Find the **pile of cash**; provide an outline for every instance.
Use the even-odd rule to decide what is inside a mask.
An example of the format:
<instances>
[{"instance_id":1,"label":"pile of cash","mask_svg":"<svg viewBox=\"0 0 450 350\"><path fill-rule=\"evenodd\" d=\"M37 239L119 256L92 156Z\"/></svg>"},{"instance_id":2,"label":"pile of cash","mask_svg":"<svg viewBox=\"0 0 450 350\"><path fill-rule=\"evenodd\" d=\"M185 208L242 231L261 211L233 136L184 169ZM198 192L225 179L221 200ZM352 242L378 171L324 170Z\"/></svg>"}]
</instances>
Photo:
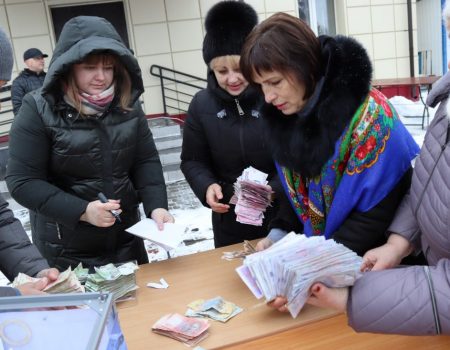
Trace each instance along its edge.
<instances>
[{"instance_id":1,"label":"pile of cash","mask_svg":"<svg viewBox=\"0 0 450 350\"><path fill-rule=\"evenodd\" d=\"M243 250L231 251L224 251L221 258L229 261L239 258L245 258L247 255L252 254L257 251L256 250L255 248L248 240L244 240L243 246L244 248Z\"/></svg>"},{"instance_id":2,"label":"pile of cash","mask_svg":"<svg viewBox=\"0 0 450 350\"><path fill-rule=\"evenodd\" d=\"M283 296L287 298L287 308L294 319L299 313L310 295L310 288L314 282L321 282L330 287L344 287L353 285L356 279L361 276L360 268L362 263L362 258L349 249L331 239L327 240L322 236L308 238L303 235L298 235L294 233L290 233L267 249L247 256L244 260L243 265L236 269L241 278L257 298L265 297L267 302L273 300L278 296Z\"/></svg>"},{"instance_id":3,"label":"pile of cash","mask_svg":"<svg viewBox=\"0 0 450 350\"><path fill-rule=\"evenodd\" d=\"M81 284L76 275L70 268L59 274L57 280L47 285L43 291L47 293L53 294L68 293L77 293L84 292L84 288ZM35 282L39 280L39 278L34 278L20 272L11 284L11 286L15 288L25 283L31 282Z\"/></svg>"},{"instance_id":4,"label":"pile of cash","mask_svg":"<svg viewBox=\"0 0 450 350\"><path fill-rule=\"evenodd\" d=\"M139 266L132 262L129 262L118 266L113 264L109 264L99 267L95 267L95 273L91 274L88 274L85 285L86 291L91 292L109 292L113 294L113 300L116 300L127 295L138 288L136 284L135 272Z\"/></svg>"},{"instance_id":5,"label":"pile of cash","mask_svg":"<svg viewBox=\"0 0 450 350\"><path fill-rule=\"evenodd\" d=\"M152 327L153 332L164 335L183 342L184 343L189 346L194 346L207 337L209 325L208 321L202 319L186 317L176 313L172 313L164 316L155 323Z\"/></svg>"},{"instance_id":6,"label":"pile of cash","mask_svg":"<svg viewBox=\"0 0 450 350\"><path fill-rule=\"evenodd\" d=\"M252 167L248 167L243 172L234 185L234 194L230 201L231 204L235 204L235 212L237 216L237 221L244 224L248 224L257 226L261 226L264 218L264 214L271 201L271 196L273 192L267 181L267 174L264 173Z\"/></svg>"},{"instance_id":7,"label":"pile of cash","mask_svg":"<svg viewBox=\"0 0 450 350\"><path fill-rule=\"evenodd\" d=\"M199 299L188 304L188 309L185 314L185 316L192 317L207 317L217 321L226 322L231 318L242 312L242 308L239 307L233 303L225 300L220 296L207 300Z\"/></svg>"}]
</instances>

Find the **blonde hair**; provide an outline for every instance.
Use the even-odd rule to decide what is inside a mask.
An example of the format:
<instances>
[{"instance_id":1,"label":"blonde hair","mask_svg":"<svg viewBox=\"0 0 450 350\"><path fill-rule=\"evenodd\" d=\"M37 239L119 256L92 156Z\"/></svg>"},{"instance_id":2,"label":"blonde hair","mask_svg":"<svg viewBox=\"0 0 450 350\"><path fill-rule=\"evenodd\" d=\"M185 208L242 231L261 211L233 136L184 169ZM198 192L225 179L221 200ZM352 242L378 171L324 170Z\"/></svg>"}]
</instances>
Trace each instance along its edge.
<instances>
[{"instance_id":1,"label":"blonde hair","mask_svg":"<svg viewBox=\"0 0 450 350\"><path fill-rule=\"evenodd\" d=\"M445 26L448 33L450 32L450 0L447 0L444 5L442 15Z\"/></svg>"},{"instance_id":2,"label":"blonde hair","mask_svg":"<svg viewBox=\"0 0 450 350\"><path fill-rule=\"evenodd\" d=\"M213 58L209 64L209 67L214 70L216 67L219 68L223 66L227 66L227 65L233 68L234 69L239 70L240 68L239 64L240 60L240 56L238 55L227 55L225 56L220 56Z\"/></svg>"},{"instance_id":3,"label":"blonde hair","mask_svg":"<svg viewBox=\"0 0 450 350\"><path fill-rule=\"evenodd\" d=\"M131 99L131 79L129 74L122 62L114 55L106 53L101 53L99 54L92 54L85 57L81 62L82 63L96 64L101 62L105 65L109 65L112 64L114 68L115 95L119 97L119 107L123 110L132 110L129 106ZM67 96L74 104L74 106L79 113L83 116L82 109L82 102L79 97L80 91L76 83L74 73L73 64L67 76L64 80L64 85L65 83Z\"/></svg>"}]
</instances>

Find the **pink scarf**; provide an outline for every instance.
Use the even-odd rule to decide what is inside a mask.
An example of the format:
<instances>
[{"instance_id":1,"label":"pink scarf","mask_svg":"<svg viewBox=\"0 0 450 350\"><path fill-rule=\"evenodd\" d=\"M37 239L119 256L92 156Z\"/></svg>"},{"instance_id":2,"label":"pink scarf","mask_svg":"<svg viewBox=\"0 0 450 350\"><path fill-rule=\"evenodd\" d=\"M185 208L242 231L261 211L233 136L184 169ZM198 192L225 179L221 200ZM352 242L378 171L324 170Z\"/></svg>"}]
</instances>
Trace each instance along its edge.
<instances>
[{"instance_id":1,"label":"pink scarf","mask_svg":"<svg viewBox=\"0 0 450 350\"><path fill-rule=\"evenodd\" d=\"M97 95L91 95L84 92L78 95L81 102L81 113L84 115L100 115L108 108L114 97L114 83L109 88ZM63 98L67 103L73 107L75 107L73 102L69 98L66 93Z\"/></svg>"}]
</instances>

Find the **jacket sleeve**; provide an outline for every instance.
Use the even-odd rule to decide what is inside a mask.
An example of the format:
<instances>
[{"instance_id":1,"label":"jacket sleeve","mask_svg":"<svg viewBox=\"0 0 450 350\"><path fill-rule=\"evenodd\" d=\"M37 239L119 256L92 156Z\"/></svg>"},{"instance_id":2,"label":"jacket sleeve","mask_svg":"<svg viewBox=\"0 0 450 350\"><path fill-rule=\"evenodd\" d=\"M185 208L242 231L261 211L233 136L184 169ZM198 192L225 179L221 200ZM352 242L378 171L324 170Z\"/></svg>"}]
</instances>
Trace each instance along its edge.
<instances>
[{"instance_id":1,"label":"jacket sleeve","mask_svg":"<svg viewBox=\"0 0 450 350\"><path fill-rule=\"evenodd\" d=\"M11 87L11 97L13 108L13 113L16 117L22 104L23 97L24 97L26 93L24 88L22 78L21 80L20 76L14 80Z\"/></svg>"},{"instance_id":2,"label":"jacket sleeve","mask_svg":"<svg viewBox=\"0 0 450 350\"><path fill-rule=\"evenodd\" d=\"M0 297L18 296L20 295L20 293L17 289L9 287L0 287Z\"/></svg>"},{"instance_id":3,"label":"jacket sleeve","mask_svg":"<svg viewBox=\"0 0 450 350\"><path fill-rule=\"evenodd\" d=\"M450 334L450 315L448 311L450 307L450 259L442 259L434 267L422 266L417 266L365 273L351 289L347 306L349 325L358 332L368 332L413 335L433 335L438 334L438 328L441 334Z\"/></svg>"},{"instance_id":4,"label":"jacket sleeve","mask_svg":"<svg viewBox=\"0 0 450 350\"><path fill-rule=\"evenodd\" d=\"M137 138L138 142L135 158L134 165L131 171L131 178L134 185L138 192L144 207L144 212L148 218L154 209L159 208L168 208L167 192L163 174L162 167L157 149L151 132L149 128L147 120L139 104L135 104L134 108L140 110L138 132Z\"/></svg>"},{"instance_id":5,"label":"jacket sleeve","mask_svg":"<svg viewBox=\"0 0 450 350\"><path fill-rule=\"evenodd\" d=\"M206 202L206 191L209 186L214 183L219 183L212 168L212 162L208 143L204 129L200 120L200 116L197 108L200 102L197 95L192 101L189 108L183 132L183 138L181 158L181 169L192 190L205 207L209 205Z\"/></svg>"},{"instance_id":6,"label":"jacket sleeve","mask_svg":"<svg viewBox=\"0 0 450 350\"><path fill-rule=\"evenodd\" d=\"M394 219L390 225L388 229L389 232L393 232L402 236L412 243L416 248L416 249L420 249L420 230L410 202L411 198L409 191L403 199L401 203L396 212Z\"/></svg>"},{"instance_id":7,"label":"jacket sleeve","mask_svg":"<svg viewBox=\"0 0 450 350\"><path fill-rule=\"evenodd\" d=\"M0 195L0 269L9 280L13 280L20 271L30 276L34 276L43 269L50 268L47 262L41 255L37 249L30 241L26 233L19 220L14 217L13 213L8 207L7 201Z\"/></svg>"},{"instance_id":8,"label":"jacket sleeve","mask_svg":"<svg viewBox=\"0 0 450 350\"><path fill-rule=\"evenodd\" d=\"M333 235L332 238L337 242L341 243L361 256L368 250L384 244L386 240L386 232L390 224L394 217L396 209L409 188L411 182L412 168L409 168L397 184L385 198L369 211L365 212L352 212Z\"/></svg>"},{"instance_id":9,"label":"jacket sleeve","mask_svg":"<svg viewBox=\"0 0 450 350\"><path fill-rule=\"evenodd\" d=\"M12 197L24 207L37 212L70 228L74 229L79 222L80 217L88 205L88 201L65 192L50 183L47 170L52 149L51 141L37 109L32 93L26 95L19 113L14 119L10 132L9 145L9 156L6 179L7 186Z\"/></svg>"}]
</instances>

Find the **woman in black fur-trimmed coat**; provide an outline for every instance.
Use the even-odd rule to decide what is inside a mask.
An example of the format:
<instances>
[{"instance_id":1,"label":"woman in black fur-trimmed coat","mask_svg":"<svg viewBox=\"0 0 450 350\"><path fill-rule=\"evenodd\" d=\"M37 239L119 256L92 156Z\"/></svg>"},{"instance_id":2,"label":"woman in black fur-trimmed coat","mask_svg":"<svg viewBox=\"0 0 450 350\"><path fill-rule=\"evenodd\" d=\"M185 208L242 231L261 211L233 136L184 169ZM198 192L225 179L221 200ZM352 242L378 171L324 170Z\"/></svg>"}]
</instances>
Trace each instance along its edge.
<instances>
[{"instance_id":1,"label":"woman in black fur-trimmed coat","mask_svg":"<svg viewBox=\"0 0 450 350\"><path fill-rule=\"evenodd\" d=\"M261 112L268 125L268 136L280 178L288 198L271 224L272 229L268 237L258 243L258 249L264 249L290 231L301 232L308 236L322 235L340 242L361 255L368 250L385 242L385 233L399 203L410 184L411 161L418 153L418 147L399 119L395 111L384 96L370 86L372 70L370 61L363 47L353 39L340 36L335 38L324 36L317 38L305 22L287 14L277 13L258 25L247 38L241 57L241 69L247 80L260 86L265 97L266 105Z\"/></svg>"},{"instance_id":2,"label":"woman in black fur-trimmed coat","mask_svg":"<svg viewBox=\"0 0 450 350\"><path fill-rule=\"evenodd\" d=\"M234 205L228 203L234 192L233 185L244 170L250 166L268 174L269 185L274 189L277 183L276 170L263 134L264 125L258 110L263 101L261 96L255 89L251 88L240 72L239 64L240 52L246 36L257 23L257 14L251 6L243 2L231 1L222 1L211 8L206 17L205 26L207 32L203 44L203 57L208 67L208 84L206 88L195 95L189 107L186 123L184 127L181 160L181 169L195 194L204 205L212 208L212 222L214 234L214 243L216 248L248 240L265 237L268 233L268 223L276 207L275 203L267 209L261 227L237 222Z\"/></svg>"}]
</instances>

